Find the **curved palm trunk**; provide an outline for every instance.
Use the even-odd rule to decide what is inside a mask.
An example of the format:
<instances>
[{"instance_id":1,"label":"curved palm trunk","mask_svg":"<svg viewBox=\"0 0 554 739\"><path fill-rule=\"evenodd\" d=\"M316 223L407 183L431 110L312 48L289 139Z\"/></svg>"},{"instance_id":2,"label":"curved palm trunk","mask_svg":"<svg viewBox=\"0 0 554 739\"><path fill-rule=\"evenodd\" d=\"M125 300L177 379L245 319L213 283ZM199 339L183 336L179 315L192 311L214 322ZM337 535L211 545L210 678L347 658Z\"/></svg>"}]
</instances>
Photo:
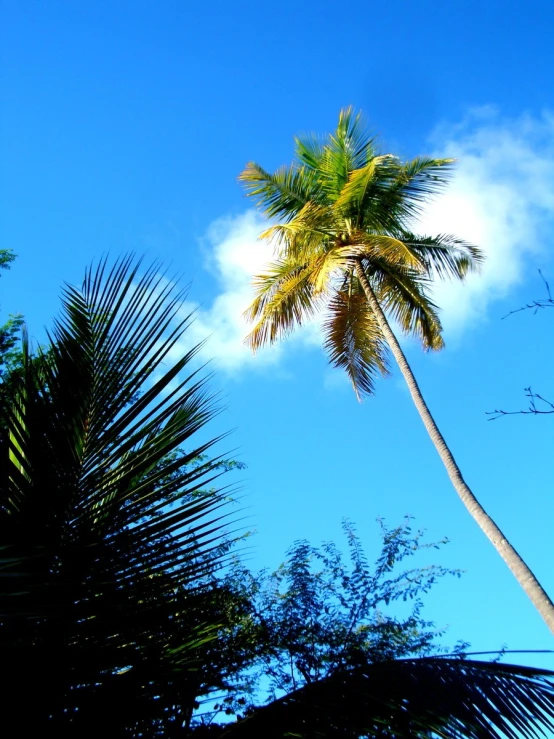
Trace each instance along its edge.
<instances>
[{"instance_id":1,"label":"curved palm trunk","mask_svg":"<svg viewBox=\"0 0 554 739\"><path fill-rule=\"evenodd\" d=\"M404 354L393 332L370 284L360 262L356 262L356 273L367 299L403 375L415 405L446 469L453 486L466 507L508 566L550 629L554 634L554 604L529 568L498 527L480 504L465 481L457 464L431 414Z\"/></svg>"}]
</instances>

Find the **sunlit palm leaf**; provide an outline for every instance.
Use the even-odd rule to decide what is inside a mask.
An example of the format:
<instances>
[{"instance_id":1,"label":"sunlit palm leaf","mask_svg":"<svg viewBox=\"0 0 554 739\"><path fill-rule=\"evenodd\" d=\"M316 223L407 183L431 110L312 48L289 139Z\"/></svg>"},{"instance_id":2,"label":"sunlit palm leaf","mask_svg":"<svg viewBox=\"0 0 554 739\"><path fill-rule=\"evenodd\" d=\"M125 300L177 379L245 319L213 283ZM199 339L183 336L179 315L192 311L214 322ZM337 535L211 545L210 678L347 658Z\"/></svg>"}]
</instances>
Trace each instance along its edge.
<instances>
[{"instance_id":1,"label":"sunlit palm leaf","mask_svg":"<svg viewBox=\"0 0 554 739\"><path fill-rule=\"evenodd\" d=\"M389 262L385 263L374 260L373 265L377 264L378 268L373 277L375 292L382 307L400 327L405 334L416 336L421 342L424 348L437 350L443 348L442 328L437 308L428 296L429 284L429 279L410 269L396 266Z\"/></svg>"},{"instance_id":2,"label":"sunlit palm leaf","mask_svg":"<svg viewBox=\"0 0 554 739\"><path fill-rule=\"evenodd\" d=\"M278 248L279 255L285 254L298 260L309 259L313 253L325 248L328 243L334 238L334 224L331 218L331 214L328 209L311 202L303 207L290 221L273 226L261 233L259 238L273 242Z\"/></svg>"},{"instance_id":3,"label":"sunlit palm leaf","mask_svg":"<svg viewBox=\"0 0 554 739\"><path fill-rule=\"evenodd\" d=\"M263 212L269 217L280 216L288 220L292 217L305 205L312 200L317 200L317 181L307 168L293 166L289 167L282 167L273 174L267 172L254 162L250 162L239 176L239 180L243 182L248 194L257 198Z\"/></svg>"},{"instance_id":4,"label":"sunlit palm leaf","mask_svg":"<svg viewBox=\"0 0 554 739\"><path fill-rule=\"evenodd\" d=\"M348 182L344 186L335 204L335 208L341 210L345 213L354 216L356 228L360 228L365 215L370 218L374 210L374 205L379 203L380 196L397 174L398 170L398 163L395 157L388 155L371 156L360 168L349 172Z\"/></svg>"},{"instance_id":5,"label":"sunlit palm leaf","mask_svg":"<svg viewBox=\"0 0 554 739\"><path fill-rule=\"evenodd\" d=\"M356 248L352 250L352 256L363 257L365 262L373 265L384 264L399 267L404 270L409 269L416 273L425 273L425 263L422 257L401 239L390 235L367 233L355 230L351 234L351 239Z\"/></svg>"},{"instance_id":6,"label":"sunlit palm leaf","mask_svg":"<svg viewBox=\"0 0 554 739\"><path fill-rule=\"evenodd\" d=\"M357 281L353 278L336 291L329 301L327 316L323 325L324 337L324 344L331 362L334 366L345 370L359 399L364 395L373 393L376 376L387 374L387 349L374 316Z\"/></svg>"},{"instance_id":7,"label":"sunlit palm leaf","mask_svg":"<svg viewBox=\"0 0 554 739\"><path fill-rule=\"evenodd\" d=\"M270 344L287 335L294 327L302 325L314 314L318 306L318 300L311 277L314 265L300 262L290 257L287 259L279 260L268 266L268 271L256 278L254 284L257 294L256 298L245 315L251 321L255 322L252 330L245 340L254 351L265 344Z\"/></svg>"},{"instance_id":8,"label":"sunlit palm leaf","mask_svg":"<svg viewBox=\"0 0 554 739\"><path fill-rule=\"evenodd\" d=\"M335 134L328 137L322 149L317 168L321 188L325 195L327 202L334 202L339 198L342 190L348 181L350 172L362 166L373 153L373 143L362 128L360 115L355 115L352 108L347 108L340 112L338 125Z\"/></svg>"},{"instance_id":9,"label":"sunlit palm leaf","mask_svg":"<svg viewBox=\"0 0 554 739\"><path fill-rule=\"evenodd\" d=\"M339 112L339 118L336 133L328 137L328 147L337 152L337 163L341 166L346 163L348 173L361 167L374 156L375 152L374 146L375 140L367 134L361 113L356 113L353 107L349 106Z\"/></svg>"},{"instance_id":10,"label":"sunlit palm leaf","mask_svg":"<svg viewBox=\"0 0 554 739\"><path fill-rule=\"evenodd\" d=\"M418 215L421 211L422 206L429 201L430 197L437 195L443 191L453 171L454 160L450 158L437 159L425 157L418 157L404 163L397 176L396 181L392 187L395 193L399 196L414 215Z\"/></svg>"},{"instance_id":11,"label":"sunlit palm leaf","mask_svg":"<svg viewBox=\"0 0 554 739\"><path fill-rule=\"evenodd\" d=\"M331 248L316 258L312 258L312 266L310 279L314 286L315 292L318 296L326 291L329 292L333 289L333 283L340 279L351 260L352 252L352 247L340 248Z\"/></svg>"},{"instance_id":12,"label":"sunlit palm leaf","mask_svg":"<svg viewBox=\"0 0 554 739\"><path fill-rule=\"evenodd\" d=\"M324 156L325 142L324 138L313 134L309 134L295 137L295 152L296 156L301 163L313 170L319 170Z\"/></svg>"},{"instance_id":13,"label":"sunlit palm leaf","mask_svg":"<svg viewBox=\"0 0 554 739\"><path fill-rule=\"evenodd\" d=\"M396 229L409 230L413 221L421 215L423 206L429 199L442 192L451 170L452 160L440 160L420 158L404 163L396 157L389 157L381 162L376 168L375 175L365 198L364 207L361 212L360 225L369 230L383 230L392 234Z\"/></svg>"},{"instance_id":14,"label":"sunlit palm leaf","mask_svg":"<svg viewBox=\"0 0 554 739\"><path fill-rule=\"evenodd\" d=\"M458 279L464 279L469 273L477 271L484 260L483 252L477 247L463 240L448 234L442 234L432 237L415 235L411 233L403 233L401 239L423 262L428 274L435 275L441 279L453 278Z\"/></svg>"}]
</instances>

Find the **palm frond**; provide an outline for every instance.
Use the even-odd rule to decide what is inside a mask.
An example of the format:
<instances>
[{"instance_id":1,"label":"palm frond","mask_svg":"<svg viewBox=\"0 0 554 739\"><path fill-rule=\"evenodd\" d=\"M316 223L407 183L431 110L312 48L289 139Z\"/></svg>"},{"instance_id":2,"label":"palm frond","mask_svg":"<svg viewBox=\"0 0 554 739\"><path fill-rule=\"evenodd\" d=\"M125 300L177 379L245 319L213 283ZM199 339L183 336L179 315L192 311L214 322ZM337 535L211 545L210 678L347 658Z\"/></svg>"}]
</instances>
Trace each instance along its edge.
<instances>
[{"instance_id":1,"label":"palm frond","mask_svg":"<svg viewBox=\"0 0 554 739\"><path fill-rule=\"evenodd\" d=\"M366 227L380 225L387 221L389 213L379 213L382 193L388 183L393 181L398 171L398 160L391 155L374 155L362 166L349 172L348 179L335 203L335 208L353 217L356 228L360 228L364 220Z\"/></svg>"},{"instance_id":2,"label":"palm frond","mask_svg":"<svg viewBox=\"0 0 554 739\"><path fill-rule=\"evenodd\" d=\"M310 258L313 253L321 250L329 240L333 238L334 226L329 210L313 202L309 202L292 218L287 222L272 226L261 233L259 238L275 243L278 253L291 255L296 259Z\"/></svg>"},{"instance_id":3,"label":"palm frond","mask_svg":"<svg viewBox=\"0 0 554 739\"><path fill-rule=\"evenodd\" d=\"M326 196L328 202L335 202L339 197L352 171L366 166L374 154L374 142L363 130L361 114L355 114L353 108L349 107L340 111L338 125L335 133L328 136L319 162L318 171L321 181L321 186Z\"/></svg>"},{"instance_id":4,"label":"palm frond","mask_svg":"<svg viewBox=\"0 0 554 739\"><path fill-rule=\"evenodd\" d=\"M344 273L350 263L352 255L352 249L349 247L331 247L318 257L312 259L312 266L310 279L314 286L315 294L319 296L323 293L332 294L333 285L342 277L344 278Z\"/></svg>"},{"instance_id":5,"label":"palm frond","mask_svg":"<svg viewBox=\"0 0 554 739\"><path fill-rule=\"evenodd\" d=\"M329 138L338 144L338 149L344 152L348 162L348 170L351 171L364 166L372 157L374 150L375 139L366 133L363 116L361 112L356 113L353 106L349 106L339 111L339 118L336 133Z\"/></svg>"},{"instance_id":6,"label":"palm frond","mask_svg":"<svg viewBox=\"0 0 554 739\"><path fill-rule=\"evenodd\" d=\"M7 423L6 438L5 444L8 458L8 462L3 471L4 477L3 481L7 494L2 502L5 513L16 513L24 501L30 480L31 470L29 455L29 429L26 423L27 407L30 400L25 390L27 376L29 372L29 346L27 332L24 328L22 339L22 369L23 381L13 382L17 389L13 396L11 404L8 402L2 411ZM2 400L6 401L3 394Z\"/></svg>"},{"instance_id":7,"label":"palm frond","mask_svg":"<svg viewBox=\"0 0 554 739\"><path fill-rule=\"evenodd\" d=\"M454 161L453 159L437 159L425 157L419 157L404 163L399 162L396 176L393 181L387 181L387 189L383 196L382 205L388 208L393 215L396 227L408 229L411 222L421 215L425 203L443 191L452 173Z\"/></svg>"},{"instance_id":8,"label":"palm frond","mask_svg":"<svg viewBox=\"0 0 554 739\"><path fill-rule=\"evenodd\" d=\"M244 316L255 325L244 341L255 351L263 345L270 344L287 335L296 327L300 326L316 312L318 305L318 299L312 279L314 261L306 263L289 256L268 265L267 272L254 278L256 297Z\"/></svg>"},{"instance_id":9,"label":"palm frond","mask_svg":"<svg viewBox=\"0 0 554 739\"><path fill-rule=\"evenodd\" d=\"M407 267L373 259L371 268L373 272L372 283L378 300L385 312L397 322L404 334L419 337L425 349L439 350L443 347L442 328L437 308L427 294L431 284L429 279L426 275Z\"/></svg>"},{"instance_id":10,"label":"palm frond","mask_svg":"<svg viewBox=\"0 0 554 739\"><path fill-rule=\"evenodd\" d=\"M388 374L387 348L374 315L370 309L364 294L356 279L352 278L344 282L341 288L336 290L328 303L328 311L323 327L325 340L324 345L333 366L346 370L359 401L365 395L374 394L376 377Z\"/></svg>"},{"instance_id":11,"label":"palm frond","mask_svg":"<svg viewBox=\"0 0 554 739\"><path fill-rule=\"evenodd\" d=\"M325 138L312 134L305 134L295 138L295 153L298 160L304 165L316 171L320 168L324 154Z\"/></svg>"},{"instance_id":12,"label":"palm frond","mask_svg":"<svg viewBox=\"0 0 554 739\"><path fill-rule=\"evenodd\" d=\"M353 246L349 248L353 257L362 257L369 263L375 262L388 264L403 269L410 269L417 273L426 273L426 264L419 254L403 240L391 235L367 233L363 231L353 231L350 236Z\"/></svg>"},{"instance_id":13,"label":"palm frond","mask_svg":"<svg viewBox=\"0 0 554 739\"><path fill-rule=\"evenodd\" d=\"M402 240L423 263L426 271L430 276L435 275L440 279L446 279L450 278L463 279L470 273L478 271L484 260L484 256L482 250L466 241L449 234L440 234L436 236L421 236L406 232L401 235Z\"/></svg>"},{"instance_id":14,"label":"palm frond","mask_svg":"<svg viewBox=\"0 0 554 739\"><path fill-rule=\"evenodd\" d=\"M269 217L283 217L286 221L291 219L297 212L309 202L317 199L318 186L317 181L312 172L305 167L299 167L294 164L288 167L281 167L273 174L268 173L256 163L250 161L239 176L239 181L243 182L248 196L255 198L258 206L263 213Z\"/></svg>"},{"instance_id":15,"label":"palm frond","mask_svg":"<svg viewBox=\"0 0 554 739\"><path fill-rule=\"evenodd\" d=\"M267 739L280 739L293 736L302 739L358 739L365 737L388 739L442 737L446 739L510 739L543 737L554 730L554 673L545 670L460 659L423 658L378 663L336 674L308 685L254 712L248 717L229 727L222 735L225 739L248 739L262 736Z\"/></svg>"},{"instance_id":16,"label":"palm frond","mask_svg":"<svg viewBox=\"0 0 554 739\"><path fill-rule=\"evenodd\" d=\"M142 271L140 261L126 256L111 265L105 260L88 270L81 287L65 286L61 313L50 335L50 347L24 362L24 370L2 391L6 428L0 435L0 518L2 537L0 552L0 640L5 668L12 676L6 703L20 721L29 690L34 696L34 711L28 722L30 736L65 726L72 736L97 721L98 704L105 712L113 696L115 716L125 715L118 736L130 725L142 699L155 706L159 696L150 694L160 679L169 691L176 662L163 657L169 646L179 657L180 681L186 691L200 650L215 637L219 627L210 608L218 585L205 583L225 560L233 536L227 533L229 490L217 487L222 472L221 459L204 456L219 438L196 438L218 409L205 377L190 366L199 347L178 349L191 319L181 314L184 292L160 275L157 264ZM170 353L180 357L170 363Z\"/></svg>"},{"instance_id":17,"label":"palm frond","mask_svg":"<svg viewBox=\"0 0 554 739\"><path fill-rule=\"evenodd\" d=\"M427 201L429 197L440 193L447 184L453 172L454 159L448 158L417 157L404 164L398 179L405 197L417 202Z\"/></svg>"},{"instance_id":18,"label":"palm frond","mask_svg":"<svg viewBox=\"0 0 554 739\"><path fill-rule=\"evenodd\" d=\"M8 415L11 452L5 461L1 487L2 513L8 532L6 556L11 554L28 569L28 581L41 591L59 578L52 562L79 556L93 568L104 561L121 587L131 587L141 571L178 568L180 581L187 582L187 564L197 573L199 552L216 547L221 531L221 507L226 497L217 492L196 497L197 493L221 474L214 459L189 470L188 463L209 449L218 439L205 441L171 463L163 463L171 452L190 440L217 412L213 397L196 371L183 374L198 349L189 349L153 383L147 386L153 372L175 347L189 324L189 317L175 321L182 302L182 291L161 282L155 266L137 279L137 264L125 257L108 272L105 260L87 274L82 288L67 287L64 292L63 312L54 327L49 350L34 362L16 388ZM35 590L9 586L7 593L13 592L12 612L32 606ZM84 571L64 580L64 588L78 592L83 586ZM180 505L172 512L166 506L178 500Z\"/></svg>"}]
</instances>

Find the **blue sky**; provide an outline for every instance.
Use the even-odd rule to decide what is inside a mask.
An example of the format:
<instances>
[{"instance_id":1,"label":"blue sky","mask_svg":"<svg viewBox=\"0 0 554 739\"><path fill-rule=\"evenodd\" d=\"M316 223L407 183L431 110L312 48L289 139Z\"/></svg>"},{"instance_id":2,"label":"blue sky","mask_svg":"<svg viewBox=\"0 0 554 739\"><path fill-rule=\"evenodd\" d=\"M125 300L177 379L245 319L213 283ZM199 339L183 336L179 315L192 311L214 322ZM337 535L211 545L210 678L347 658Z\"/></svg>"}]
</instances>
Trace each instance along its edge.
<instances>
[{"instance_id":1,"label":"blue sky","mask_svg":"<svg viewBox=\"0 0 554 739\"><path fill-rule=\"evenodd\" d=\"M522 407L524 386L554 395L551 373L553 312L519 313L501 321L509 311L544 293L537 268L554 282L554 123L552 27L554 8L550 2L394 1L387 3L353 2L340 7L330 2L169 2L7 2L1 2L0 243L19 254L11 272L2 276L1 311L23 312L37 341L56 312L62 281L79 282L86 265L103 254L132 250L162 261L191 285L189 300L199 310L189 341L211 336L207 347L226 406L212 430L235 429L228 443L249 467L240 479L248 521L257 531L249 557L251 566L276 566L293 539L340 540L340 521L345 516L355 521L370 553L375 552L378 515L394 525L407 513L434 538L449 537L450 544L429 559L465 571L463 579L444 582L427 598L426 616L450 627L448 640L467 639L475 649L552 649L551 636L509 572L456 497L397 373L379 383L376 397L359 405L343 377L330 369L318 345L317 326L308 327L280 348L251 357L241 344L250 275L269 255L255 237L263 225L239 189L235 177L251 158L270 170L291 160L293 135L303 131L330 132L341 107L351 104L364 111L369 127L381 136L382 148L405 157L431 153L459 158L457 174L446 196L428 209L420 230L452 232L480 244L489 258L481 276L465 286L438 286L436 295L444 309L446 350L430 357L411 344L405 346L426 397L471 487L552 595L554 591L552 461L553 417L511 417L488 423L486 410ZM553 659L536 655L523 660L553 666Z\"/></svg>"}]
</instances>

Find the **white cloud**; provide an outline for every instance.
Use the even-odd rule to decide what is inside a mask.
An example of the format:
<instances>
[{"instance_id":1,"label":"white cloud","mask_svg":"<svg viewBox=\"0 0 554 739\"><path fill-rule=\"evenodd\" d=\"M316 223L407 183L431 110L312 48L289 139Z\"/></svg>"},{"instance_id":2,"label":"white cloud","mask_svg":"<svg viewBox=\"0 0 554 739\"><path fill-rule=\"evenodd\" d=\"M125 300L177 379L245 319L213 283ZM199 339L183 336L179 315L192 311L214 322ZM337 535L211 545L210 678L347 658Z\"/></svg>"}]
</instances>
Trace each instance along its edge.
<instances>
[{"instance_id":1,"label":"white cloud","mask_svg":"<svg viewBox=\"0 0 554 739\"><path fill-rule=\"evenodd\" d=\"M187 340L196 343L209 338L203 354L214 358L217 366L230 372L253 362L266 364L275 362L283 349L278 345L254 358L251 351L243 344L248 329L243 314L252 299L251 279L254 274L261 271L273 256L271 246L257 239L264 226L264 221L256 212L250 211L235 217L223 217L210 225L203 241L206 255L206 267L213 275L217 284L218 292L210 306L188 304L187 308L196 307L195 320L187 333Z\"/></svg>"},{"instance_id":2,"label":"white cloud","mask_svg":"<svg viewBox=\"0 0 554 739\"><path fill-rule=\"evenodd\" d=\"M443 309L442 315L447 334L458 334L484 317L490 302L505 295L523 276L526 258L543 250L547 243L546 232L548 224L553 225L554 201L554 116L546 115L538 119L525 116L513 121L502 120L492 108L473 111L461 124L438 127L431 140L436 156L456 156L458 163L455 176L445 195L430 204L418 227L420 234L451 233L477 244L485 251L487 259L480 275L471 276L465 284L438 283L435 293L436 301ZM209 305L197 306L197 317L187 338L198 341L210 336L204 355L214 357L217 366L233 373L247 366L257 367L277 364L284 350L282 344L263 350L255 358L242 342L248 330L242 314L252 300L252 275L260 272L273 256L271 247L257 239L267 223L253 210L241 215L219 219L210 226L205 236L206 267L213 274L217 287L217 295ZM319 342L317 325L311 325L296 333L292 342L312 345Z\"/></svg>"},{"instance_id":3,"label":"white cloud","mask_svg":"<svg viewBox=\"0 0 554 739\"><path fill-rule=\"evenodd\" d=\"M490 303L503 296L525 276L525 261L531 256L538 256L552 239L554 230L554 117L548 114L537 120L526 116L513 121L502 121L492 108L476 110L457 126L439 127L432 138L436 156L453 156L458 160L455 178L445 194L430 205L418 229L423 233L452 233L481 247L487 257L480 275L471 275L465 284L451 282L438 284L434 292L437 303L441 307L445 332L460 334L462 330L485 317Z\"/></svg>"},{"instance_id":4,"label":"white cloud","mask_svg":"<svg viewBox=\"0 0 554 739\"><path fill-rule=\"evenodd\" d=\"M195 318L187 334L187 342L198 343L208 338L202 353L204 357L212 359L217 367L232 373L246 366L258 367L276 364L285 348L280 343L259 352L255 357L243 342L250 328L242 315L253 300L252 276L262 272L275 255L272 246L258 239L259 234L267 227L267 222L256 212L251 210L237 216L220 218L210 225L203 240L206 257L206 269L213 274L219 291L209 306L188 302L184 310L196 309ZM306 326L293 339L294 343L314 343L314 331ZM181 349L175 349L175 353L180 353Z\"/></svg>"}]
</instances>

